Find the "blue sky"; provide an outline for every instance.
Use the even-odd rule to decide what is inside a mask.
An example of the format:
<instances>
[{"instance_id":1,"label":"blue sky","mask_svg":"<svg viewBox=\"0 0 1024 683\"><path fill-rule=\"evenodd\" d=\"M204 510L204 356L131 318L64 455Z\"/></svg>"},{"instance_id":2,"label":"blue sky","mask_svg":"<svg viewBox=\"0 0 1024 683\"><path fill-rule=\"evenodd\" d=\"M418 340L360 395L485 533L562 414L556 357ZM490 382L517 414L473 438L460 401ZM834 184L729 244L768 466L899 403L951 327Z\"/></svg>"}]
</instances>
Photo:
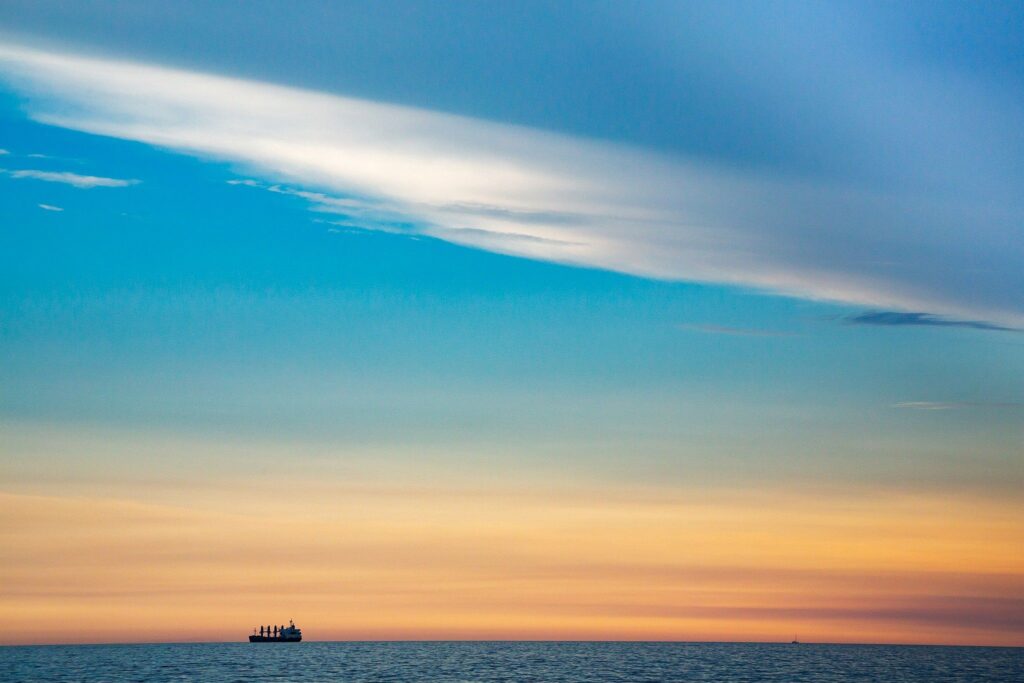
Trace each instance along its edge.
<instances>
[{"instance_id":1,"label":"blue sky","mask_svg":"<svg viewBox=\"0 0 1024 683\"><path fill-rule=\"evenodd\" d=\"M367 468L406 468L435 483L467 477L481 486L508 479L542 487L589 485L674 493L780 487L825 501L834 490L866 498L886 492L988 499L1019 506L1024 438L1024 59L1019 48L1024 12L1014 3L463 3L311 4L249 3L3 3L0 17L0 426L7 435L0 473L14 493L140 496L146 482L223 476L247 447L266 472L285 459L313 472L333 457L355 475ZM195 442L220 444L216 463Z\"/></svg>"},{"instance_id":2,"label":"blue sky","mask_svg":"<svg viewBox=\"0 0 1024 683\"><path fill-rule=\"evenodd\" d=\"M408 413L410 442L449 420L471 431L546 429L588 443L595 428L667 444L710 412L721 430L781 404L842 451L842 429L860 433L865 422L943 448L914 413L932 403L971 435L983 432L995 453L1019 436L1021 342L1017 332L959 327L957 322L1015 328L1020 319L1021 130L1012 117L1022 106L1016 7L994 3L969 11L957 4L517 4L503 9L456 2L441 14L420 3L399 3L390 11L324 3L299 13L271 3L257 11L229 5L100 5L55 9L45 3L4 6L9 89L4 98L5 334L12 356L5 402L13 415L279 427L372 437L384 426L370 406L397 400ZM259 80L297 88L266 94L284 113L233 123L231 102L190 95L198 86L256 96ZM244 135L232 144L210 119L271 137L283 152L253 150ZM132 89L153 86L184 117L177 120L131 101ZM378 167L394 148L400 166L378 172L336 167L350 150ZM41 178L43 172L124 180L123 187L85 187ZM324 158L290 162L294 151L321 135ZM779 429L772 457L793 449L795 429ZM371 136L335 129L330 111ZM204 85L203 72L250 79ZM449 160L450 170L415 151L422 148ZM606 407L593 401L594 391L620 397ZM84 401L112 379L125 385ZM325 391L329 377L356 390ZM355 99L317 100L314 89ZM578 251L576 239L610 239ZM362 405L338 423L328 416Z\"/></svg>"},{"instance_id":3,"label":"blue sky","mask_svg":"<svg viewBox=\"0 0 1024 683\"><path fill-rule=\"evenodd\" d=\"M235 183L242 177L228 166L26 121L10 97L3 116L10 135L3 205L12 227L4 235L5 411L10 419L245 434L326 442L419 445L460 453L517 450L516 459L566 458L581 467L627 469L640 479L705 470L713 478L738 466L775 476L900 485L908 470L931 469L914 475L914 484L963 476L953 456L968 443L983 460L999 461L1019 438L1021 343L1015 332L939 326L854 324L865 309L764 294L711 284L661 281L489 253L425 236L336 227L300 197ZM80 187L10 173L23 169L140 181L123 187ZM984 469L961 483L1002 488L1007 471ZM865 429L879 438L865 449Z\"/></svg>"}]
</instances>

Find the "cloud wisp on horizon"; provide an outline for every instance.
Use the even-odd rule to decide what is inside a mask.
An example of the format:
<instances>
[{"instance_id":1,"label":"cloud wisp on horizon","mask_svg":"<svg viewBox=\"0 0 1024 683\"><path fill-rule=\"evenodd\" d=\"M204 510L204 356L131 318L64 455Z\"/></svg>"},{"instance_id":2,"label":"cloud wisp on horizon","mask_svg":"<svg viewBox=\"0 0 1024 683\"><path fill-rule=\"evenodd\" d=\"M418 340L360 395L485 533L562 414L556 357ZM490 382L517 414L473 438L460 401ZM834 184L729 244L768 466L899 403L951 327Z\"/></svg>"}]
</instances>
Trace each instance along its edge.
<instances>
[{"instance_id":1,"label":"cloud wisp on horizon","mask_svg":"<svg viewBox=\"0 0 1024 683\"><path fill-rule=\"evenodd\" d=\"M939 411L965 409L1012 409L1024 407L1023 403L1010 401L996 402L974 401L905 401L893 404L893 408L930 411Z\"/></svg>"},{"instance_id":2,"label":"cloud wisp on horizon","mask_svg":"<svg viewBox=\"0 0 1024 683\"><path fill-rule=\"evenodd\" d=\"M1022 245L1011 238L1024 206L990 212L981 200L873 192L811 179L782 178L767 171L742 171L623 146L437 112L207 74L0 44L0 74L25 98L28 114L38 122L130 140L231 163L269 181L290 183L321 212L365 211L361 227L372 227L374 213L401 217L411 230L459 244L535 259L606 269L647 277L731 284L795 296L906 311L927 311L997 326L1024 326ZM964 263L987 263L985 268L964 268Z\"/></svg>"}]
</instances>

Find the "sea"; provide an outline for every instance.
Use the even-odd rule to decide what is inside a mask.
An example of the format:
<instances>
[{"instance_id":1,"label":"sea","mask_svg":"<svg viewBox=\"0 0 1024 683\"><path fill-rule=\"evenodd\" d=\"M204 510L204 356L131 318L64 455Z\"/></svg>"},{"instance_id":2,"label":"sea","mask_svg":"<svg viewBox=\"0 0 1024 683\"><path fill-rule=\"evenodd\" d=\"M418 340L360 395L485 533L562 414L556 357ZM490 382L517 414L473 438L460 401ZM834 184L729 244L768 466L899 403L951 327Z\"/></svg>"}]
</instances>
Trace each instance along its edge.
<instances>
[{"instance_id":1,"label":"sea","mask_svg":"<svg viewBox=\"0 0 1024 683\"><path fill-rule=\"evenodd\" d=\"M0 679L3 683L93 681L247 683L260 681L445 683L449 682L624 683L691 681L817 683L878 682L882 683L937 682L1024 682L1024 648L800 644L560 642L306 642L291 644L260 644L238 643L23 646L0 647Z\"/></svg>"}]
</instances>

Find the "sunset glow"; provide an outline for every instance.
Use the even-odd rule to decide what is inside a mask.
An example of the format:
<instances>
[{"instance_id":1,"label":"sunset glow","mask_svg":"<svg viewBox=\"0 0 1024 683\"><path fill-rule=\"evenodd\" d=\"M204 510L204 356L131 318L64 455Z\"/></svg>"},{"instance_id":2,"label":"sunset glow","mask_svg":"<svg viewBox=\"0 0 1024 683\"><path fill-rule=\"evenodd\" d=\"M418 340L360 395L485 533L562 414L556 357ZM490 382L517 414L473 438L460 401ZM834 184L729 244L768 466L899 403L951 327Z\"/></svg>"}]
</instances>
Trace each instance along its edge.
<instances>
[{"instance_id":1,"label":"sunset glow","mask_svg":"<svg viewBox=\"0 0 1024 683\"><path fill-rule=\"evenodd\" d=\"M5 2L0 30L0 621L0 644L239 641L268 619L294 619L307 640L630 640L1024 645L1024 101L1017 8L896 3L736 3L452 4L443 11L408 0L386 11L338 2L242 11L231 5L128 3L113 22L95 7Z\"/></svg>"}]
</instances>

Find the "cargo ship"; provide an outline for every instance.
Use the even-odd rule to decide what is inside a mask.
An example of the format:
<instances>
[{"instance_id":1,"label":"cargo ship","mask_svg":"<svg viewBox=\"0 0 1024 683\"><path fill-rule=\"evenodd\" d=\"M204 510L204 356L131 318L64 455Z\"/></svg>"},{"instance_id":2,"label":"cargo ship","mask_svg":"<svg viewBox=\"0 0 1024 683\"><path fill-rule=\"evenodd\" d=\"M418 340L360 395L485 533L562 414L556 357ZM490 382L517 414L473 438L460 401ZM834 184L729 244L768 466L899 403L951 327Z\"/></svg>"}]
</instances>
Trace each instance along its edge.
<instances>
[{"instance_id":1,"label":"cargo ship","mask_svg":"<svg viewBox=\"0 0 1024 683\"><path fill-rule=\"evenodd\" d=\"M300 642L302 638L301 630L295 626L293 621L289 620L289 626L260 626L253 629L253 634L249 636L249 642Z\"/></svg>"}]
</instances>

